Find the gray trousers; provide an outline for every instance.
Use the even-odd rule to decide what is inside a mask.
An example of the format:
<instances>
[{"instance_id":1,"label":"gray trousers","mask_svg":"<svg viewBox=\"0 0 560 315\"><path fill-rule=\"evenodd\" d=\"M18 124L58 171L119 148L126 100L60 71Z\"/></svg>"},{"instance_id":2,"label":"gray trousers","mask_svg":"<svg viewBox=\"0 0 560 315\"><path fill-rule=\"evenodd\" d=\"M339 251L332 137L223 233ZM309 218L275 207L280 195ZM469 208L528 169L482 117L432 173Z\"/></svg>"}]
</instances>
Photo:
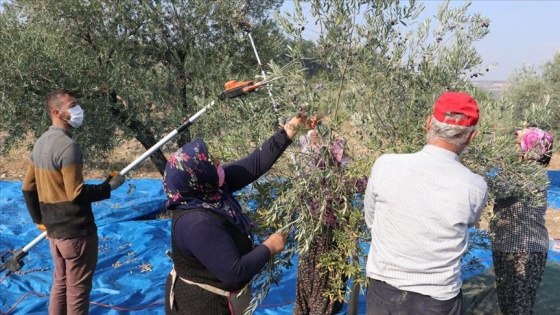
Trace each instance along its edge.
<instances>
[{"instance_id":1,"label":"gray trousers","mask_svg":"<svg viewBox=\"0 0 560 315\"><path fill-rule=\"evenodd\" d=\"M92 282L98 259L98 238L97 234L68 239L49 239L50 249L54 264L53 283L50 294L49 309L49 315L84 315L89 313L89 298L92 287Z\"/></svg>"}]
</instances>

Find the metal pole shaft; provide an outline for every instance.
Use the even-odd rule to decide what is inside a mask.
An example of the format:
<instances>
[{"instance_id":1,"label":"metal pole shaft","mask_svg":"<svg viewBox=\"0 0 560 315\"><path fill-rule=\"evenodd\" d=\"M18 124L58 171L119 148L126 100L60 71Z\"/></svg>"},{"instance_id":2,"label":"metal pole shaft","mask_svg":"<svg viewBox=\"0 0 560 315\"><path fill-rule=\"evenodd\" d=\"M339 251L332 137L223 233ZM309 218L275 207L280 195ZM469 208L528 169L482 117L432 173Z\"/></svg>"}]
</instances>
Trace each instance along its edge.
<instances>
[{"instance_id":1,"label":"metal pole shaft","mask_svg":"<svg viewBox=\"0 0 560 315\"><path fill-rule=\"evenodd\" d=\"M45 231L38 236L32 241L29 244L22 248L23 253L24 252L28 252L31 248L35 246L42 240L47 237L47 232Z\"/></svg>"},{"instance_id":2,"label":"metal pole shaft","mask_svg":"<svg viewBox=\"0 0 560 315\"><path fill-rule=\"evenodd\" d=\"M122 170L121 169L120 174L124 176L126 174L152 154L154 152L160 148L166 143L183 131L201 116L208 108L212 107L216 103L213 101L195 114L185 123L176 129L171 132L166 136L145 152L139 157L127 166Z\"/></svg>"},{"instance_id":3,"label":"metal pole shaft","mask_svg":"<svg viewBox=\"0 0 560 315\"><path fill-rule=\"evenodd\" d=\"M254 41L250 32L247 32L249 38L256 57L262 75L264 80L266 81L267 79L266 72L263 67L257 50ZM272 94L269 83L268 85L267 83L267 91L270 98L272 102L274 113L277 117L278 121L278 123L280 123L278 115L278 110L279 112L278 106Z\"/></svg>"}]
</instances>

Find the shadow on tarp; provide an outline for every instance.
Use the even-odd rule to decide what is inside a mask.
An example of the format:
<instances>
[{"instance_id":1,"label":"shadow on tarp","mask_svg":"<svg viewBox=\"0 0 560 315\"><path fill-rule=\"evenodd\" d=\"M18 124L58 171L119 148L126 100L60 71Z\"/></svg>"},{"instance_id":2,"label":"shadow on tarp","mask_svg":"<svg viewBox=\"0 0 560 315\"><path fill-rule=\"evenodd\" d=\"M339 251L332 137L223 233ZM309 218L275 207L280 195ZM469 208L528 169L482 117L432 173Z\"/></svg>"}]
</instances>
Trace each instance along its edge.
<instances>
[{"instance_id":1,"label":"shadow on tarp","mask_svg":"<svg viewBox=\"0 0 560 315\"><path fill-rule=\"evenodd\" d=\"M137 220L149 216L156 216L164 207L165 198L160 180L148 179L133 179L127 181L122 187L114 191L112 199L94 204L94 211L99 228L99 260L96 271L91 296L90 315L119 314L164 314L164 292L166 277L171 268L171 262L164 252L170 249L170 219L148 220ZM0 313L19 314L46 314L53 269L48 242L42 241L23 259L24 265L21 270L4 278L5 272L0 275ZM21 182L0 182L0 254L9 249L19 249L26 245L40 233L30 219L21 194ZM292 314L295 298L296 268L286 269L280 283L271 287L269 294L253 314L260 315ZM485 275L492 263L490 251L475 248L474 253L484 267L482 270L463 270L463 279L476 279ZM365 314L365 295L359 294L358 313ZM549 260L560 261L557 252L549 252ZM477 293L468 288L463 292L469 296ZM293 266L297 266L297 255L292 260ZM341 313L346 315L346 305ZM362 244L366 250L369 244Z\"/></svg>"}]
</instances>

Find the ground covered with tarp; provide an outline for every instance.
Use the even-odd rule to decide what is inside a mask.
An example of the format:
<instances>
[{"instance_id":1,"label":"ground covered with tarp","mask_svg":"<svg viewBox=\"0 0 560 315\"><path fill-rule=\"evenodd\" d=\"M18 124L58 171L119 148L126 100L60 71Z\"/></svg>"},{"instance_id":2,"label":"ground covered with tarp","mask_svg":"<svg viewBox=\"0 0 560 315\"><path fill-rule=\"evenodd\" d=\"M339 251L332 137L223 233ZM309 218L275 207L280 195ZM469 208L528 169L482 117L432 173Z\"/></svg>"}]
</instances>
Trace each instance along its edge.
<instances>
[{"instance_id":1,"label":"ground covered with tarp","mask_svg":"<svg viewBox=\"0 0 560 315\"><path fill-rule=\"evenodd\" d=\"M99 258L91 296L90 314L164 314L164 290L166 277L171 268L171 262L165 252L170 249L170 220L162 217L165 199L160 179L129 179L122 187L114 191L111 199L94 203L93 208L99 230ZM7 275L6 271L0 273L0 314L46 314L53 269L47 240L43 240L33 247L23 259L24 266L18 271ZM22 248L27 245L41 233L31 221L21 193L21 182L0 181L0 254L6 253L5 260L11 257L8 251ZM473 253L484 268L472 270L465 266L463 277L465 281L464 293L467 310L473 314L496 314L497 306L493 281L491 252L478 248ZM291 314L295 297L296 268L284 271L284 277L278 285L272 287L268 296L257 309L255 314ZM560 310L560 300L556 297L560 283L560 253L551 251L544 280L539 292L536 314L552 314L551 310ZM359 295L359 314L365 314L365 296ZM297 256L292 264L297 267ZM552 197L560 198L560 192ZM99 183L99 181L88 181L88 183ZM342 314L347 314L345 306Z\"/></svg>"}]
</instances>

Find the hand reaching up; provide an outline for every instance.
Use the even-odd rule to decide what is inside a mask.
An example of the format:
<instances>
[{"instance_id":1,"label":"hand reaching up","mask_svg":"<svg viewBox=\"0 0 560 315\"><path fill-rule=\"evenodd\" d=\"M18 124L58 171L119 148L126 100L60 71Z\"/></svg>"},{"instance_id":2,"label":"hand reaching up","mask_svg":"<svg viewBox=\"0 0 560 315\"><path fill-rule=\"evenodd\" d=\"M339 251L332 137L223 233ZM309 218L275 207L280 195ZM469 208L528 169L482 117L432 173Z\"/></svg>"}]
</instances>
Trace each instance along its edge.
<instances>
[{"instance_id":1,"label":"hand reaching up","mask_svg":"<svg viewBox=\"0 0 560 315\"><path fill-rule=\"evenodd\" d=\"M305 115L303 111L300 111L296 116L292 118L284 125L284 129L285 129L288 136L291 140L294 140L298 130L302 128L309 129L314 129L323 117L323 115L315 115L309 118Z\"/></svg>"}]
</instances>

